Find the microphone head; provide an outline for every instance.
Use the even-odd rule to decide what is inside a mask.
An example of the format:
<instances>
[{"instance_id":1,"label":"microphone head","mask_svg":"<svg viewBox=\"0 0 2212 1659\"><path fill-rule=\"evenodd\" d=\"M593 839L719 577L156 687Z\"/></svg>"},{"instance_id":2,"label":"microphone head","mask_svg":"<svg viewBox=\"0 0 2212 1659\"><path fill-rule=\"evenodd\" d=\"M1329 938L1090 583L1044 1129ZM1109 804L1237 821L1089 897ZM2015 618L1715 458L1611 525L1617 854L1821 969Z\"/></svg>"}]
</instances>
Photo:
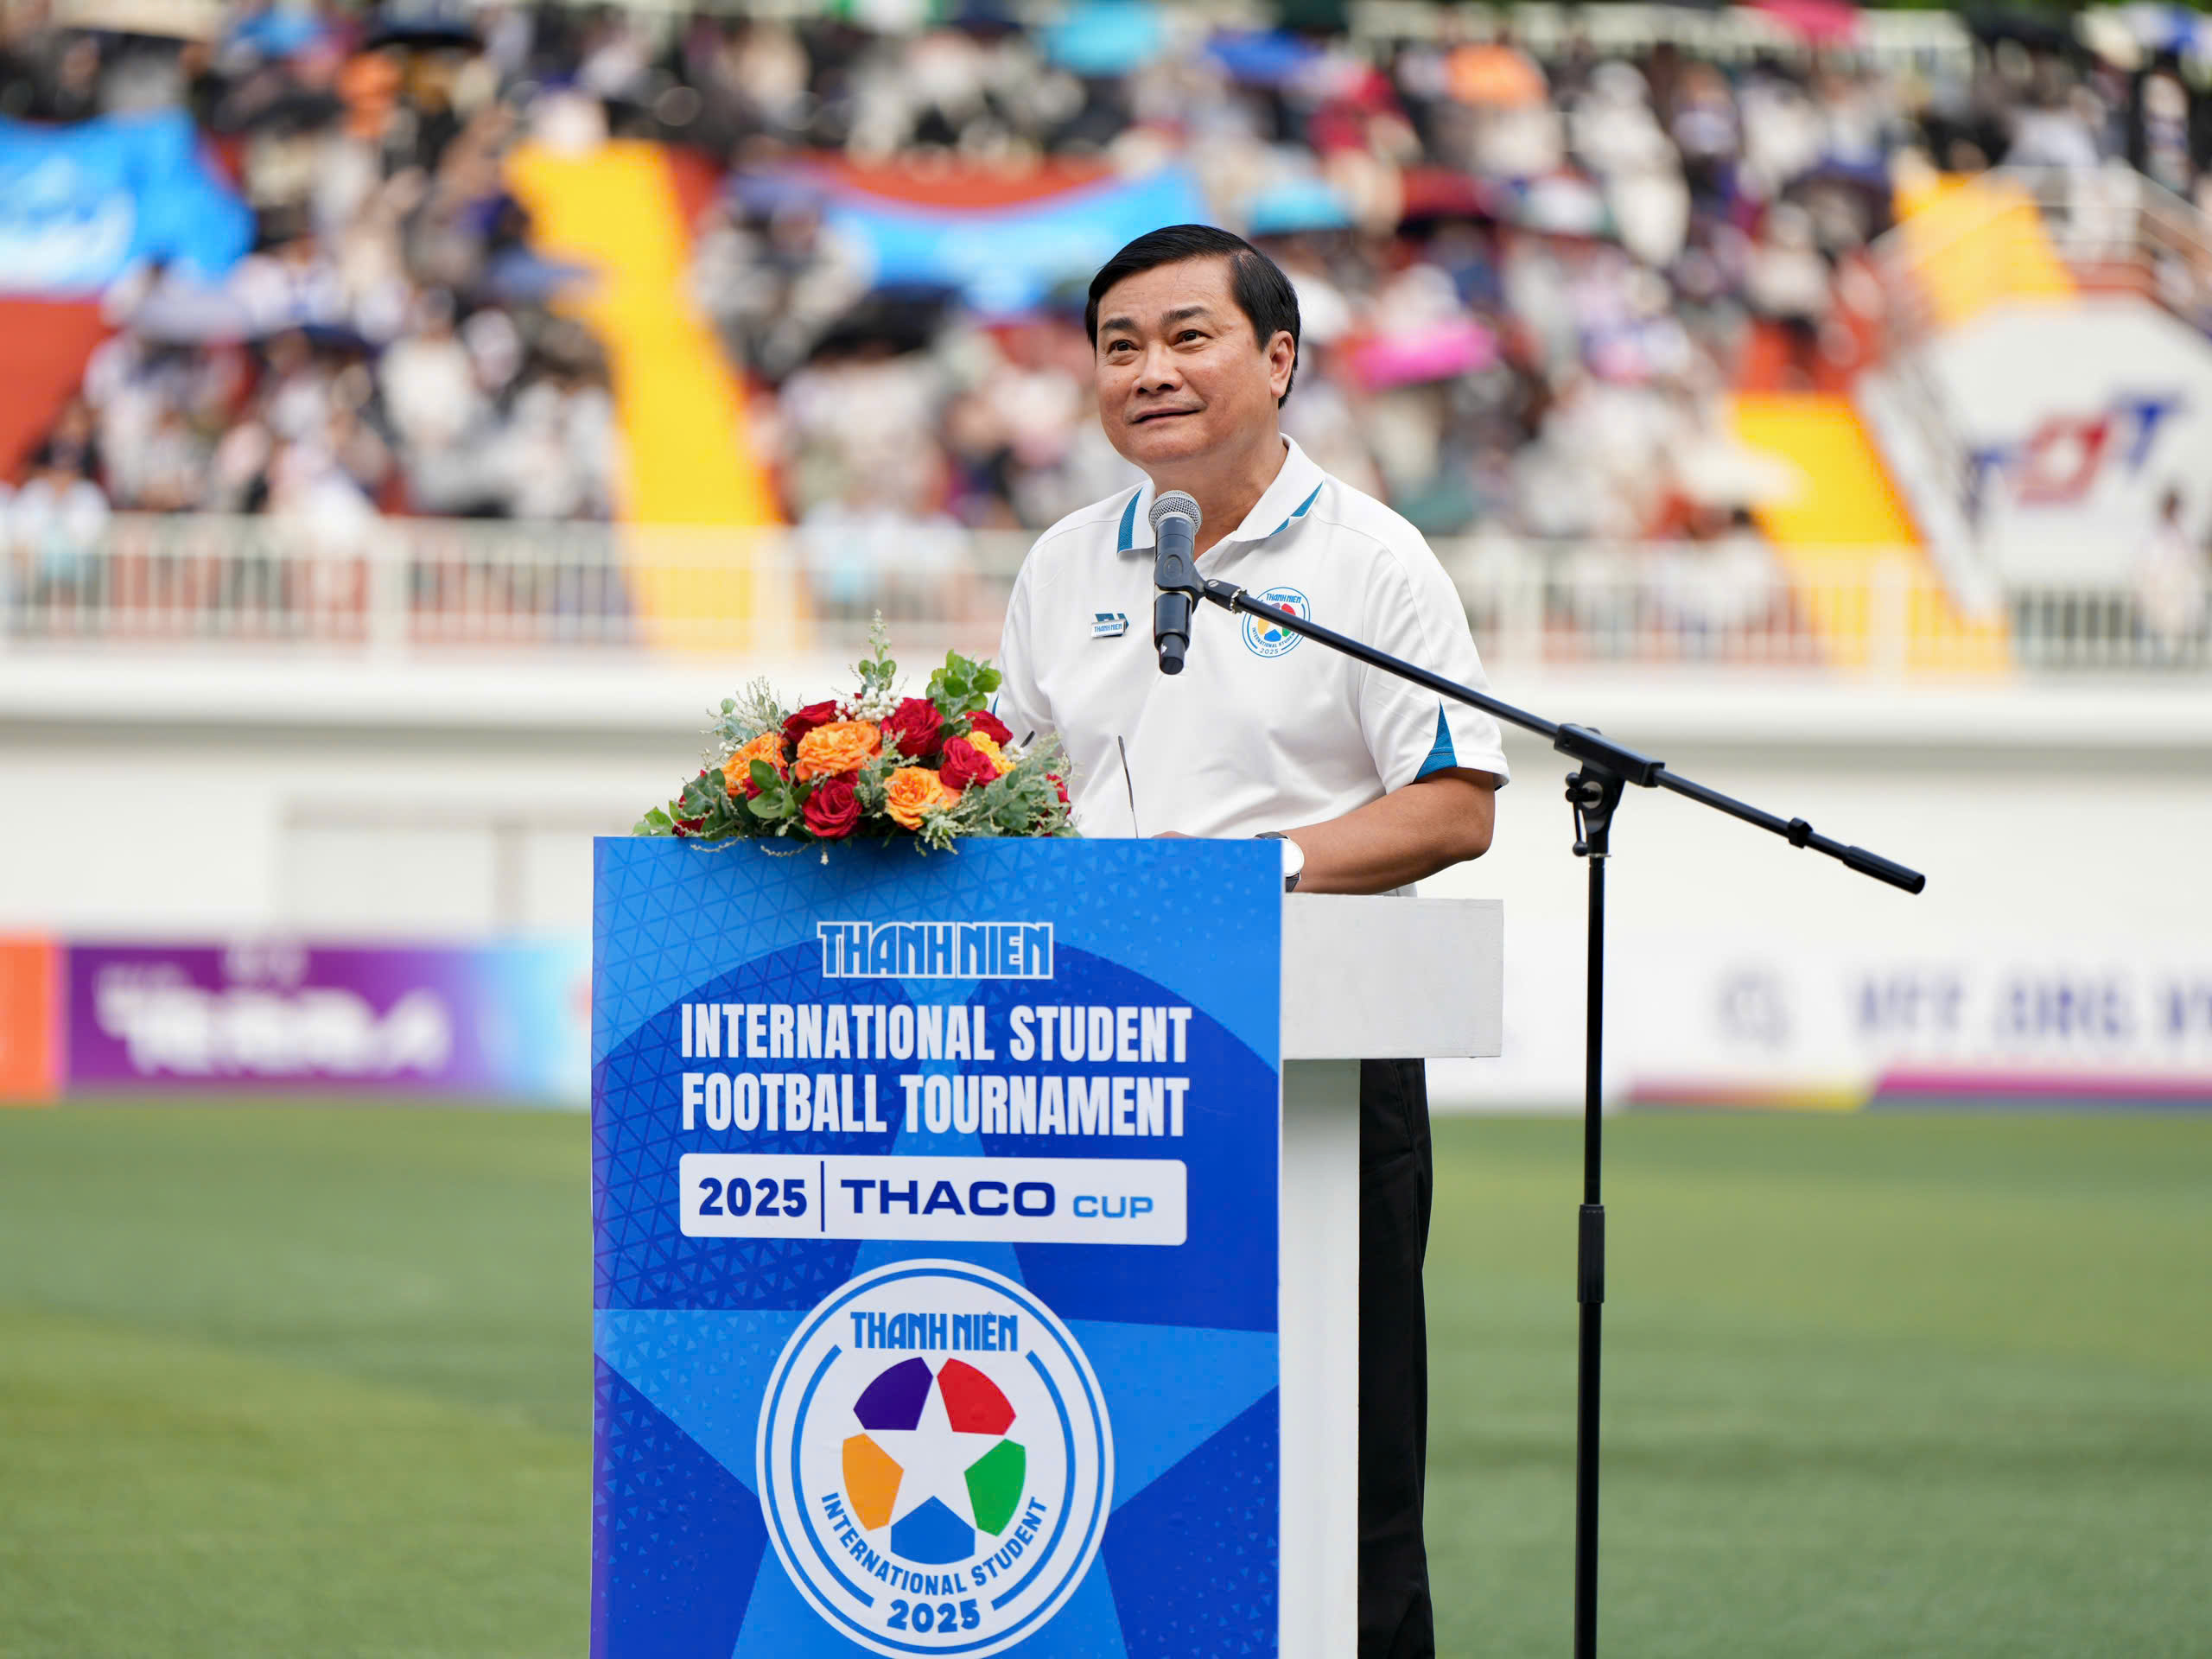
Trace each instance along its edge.
<instances>
[{"instance_id":1,"label":"microphone head","mask_svg":"<svg viewBox=\"0 0 2212 1659\"><path fill-rule=\"evenodd\" d=\"M1173 516L1188 518L1194 534L1202 524L1202 512L1194 498L1186 492L1178 490L1167 492L1156 497L1148 512L1148 520L1157 538L1163 519Z\"/></svg>"}]
</instances>

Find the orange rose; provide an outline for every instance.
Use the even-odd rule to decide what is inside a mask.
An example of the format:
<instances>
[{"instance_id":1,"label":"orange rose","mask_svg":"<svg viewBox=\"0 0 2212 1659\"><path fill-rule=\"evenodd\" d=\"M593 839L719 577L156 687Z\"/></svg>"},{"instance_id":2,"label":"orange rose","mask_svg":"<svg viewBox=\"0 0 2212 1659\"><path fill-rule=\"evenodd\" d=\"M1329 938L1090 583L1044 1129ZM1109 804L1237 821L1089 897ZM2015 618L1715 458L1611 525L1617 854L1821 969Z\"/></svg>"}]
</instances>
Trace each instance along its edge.
<instances>
[{"instance_id":1,"label":"orange rose","mask_svg":"<svg viewBox=\"0 0 2212 1659\"><path fill-rule=\"evenodd\" d=\"M786 772L786 754L782 734L773 731L763 734L744 745L725 761L722 770L730 794L751 794L751 766L755 760L768 762L780 776Z\"/></svg>"},{"instance_id":2,"label":"orange rose","mask_svg":"<svg viewBox=\"0 0 2212 1659\"><path fill-rule=\"evenodd\" d=\"M861 721L830 722L808 732L799 741L793 776L800 780L853 772L881 749L880 732L875 723Z\"/></svg>"},{"instance_id":3,"label":"orange rose","mask_svg":"<svg viewBox=\"0 0 2212 1659\"><path fill-rule=\"evenodd\" d=\"M904 767L892 772L887 781L887 812L908 830L918 830L926 813L947 809L957 802L959 794L944 785L937 772L923 767Z\"/></svg>"}]
</instances>

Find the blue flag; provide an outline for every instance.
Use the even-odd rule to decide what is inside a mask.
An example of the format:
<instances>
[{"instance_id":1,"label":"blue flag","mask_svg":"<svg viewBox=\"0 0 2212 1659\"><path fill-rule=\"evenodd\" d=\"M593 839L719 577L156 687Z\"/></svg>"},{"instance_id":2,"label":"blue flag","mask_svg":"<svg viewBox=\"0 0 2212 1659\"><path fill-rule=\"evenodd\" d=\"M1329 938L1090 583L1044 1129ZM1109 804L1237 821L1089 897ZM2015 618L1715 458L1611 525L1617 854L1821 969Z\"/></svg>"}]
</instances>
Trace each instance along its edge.
<instances>
[{"instance_id":1,"label":"blue flag","mask_svg":"<svg viewBox=\"0 0 2212 1659\"><path fill-rule=\"evenodd\" d=\"M1081 288L1102 264L1128 240L1162 226L1207 220L1206 205L1192 175L1173 165L1137 179L1104 181L1009 207L955 209L898 203L856 193L835 194L826 216L828 222L860 238L873 251L878 284L922 283L958 288L969 305L985 315L1009 315L1031 308L1056 287Z\"/></svg>"},{"instance_id":2,"label":"blue flag","mask_svg":"<svg viewBox=\"0 0 2212 1659\"><path fill-rule=\"evenodd\" d=\"M98 292L143 261L168 262L204 279L219 279L251 248L253 229L251 211L200 157L196 129L181 110L105 118L66 127L45 127L0 118L0 291L63 296Z\"/></svg>"}]
</instances>

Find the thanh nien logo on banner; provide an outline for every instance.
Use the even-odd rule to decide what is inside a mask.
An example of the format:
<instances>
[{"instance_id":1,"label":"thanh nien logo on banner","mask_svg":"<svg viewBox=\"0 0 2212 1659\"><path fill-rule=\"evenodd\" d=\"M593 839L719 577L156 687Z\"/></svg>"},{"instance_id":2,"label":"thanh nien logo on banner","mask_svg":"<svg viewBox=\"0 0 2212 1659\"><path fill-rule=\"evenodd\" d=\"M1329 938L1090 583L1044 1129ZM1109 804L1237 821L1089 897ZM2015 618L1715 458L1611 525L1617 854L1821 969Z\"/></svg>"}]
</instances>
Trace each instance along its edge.
<instances>
[{"instance_id":1,"label":"thanh nien logo on banner","mask_svg":"<svg viewBox=\"0 0 2212 1659\"><path fill-rule=\"evenodd\" d=\"M957 1261L908 1260L854 1278L818 1305L784 1349L766 1389L758 1438L759 1490L771 1541L794 1584L823 1618L876 1654L988 1656L1003 1652L1046 1624L1074 1593L1098 1551L1112 1497L1111 1430L1095 1375L1071 1332L1020 1284Z\"/></svg>"}]
</instances>

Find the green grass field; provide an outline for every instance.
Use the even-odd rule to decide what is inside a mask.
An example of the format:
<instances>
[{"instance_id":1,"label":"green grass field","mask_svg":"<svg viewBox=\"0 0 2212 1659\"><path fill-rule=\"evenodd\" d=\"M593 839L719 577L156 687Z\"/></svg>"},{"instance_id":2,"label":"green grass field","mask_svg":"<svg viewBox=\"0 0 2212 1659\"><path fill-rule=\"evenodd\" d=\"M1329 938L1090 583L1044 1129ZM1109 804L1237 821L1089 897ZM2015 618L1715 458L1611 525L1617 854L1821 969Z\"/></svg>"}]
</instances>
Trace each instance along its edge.
<instances>
[{"instance_id":1,"label":"green grass field","mask_svg":"<svg viewBox=\"0 0 2212 1659\"><path fill-rule=\"evenodd\" d=\"M1613 1127L1604 1648L1620 1656L2120 1656L2212 1655L2212 1117L1630 1118ZM381 1110L159 1109L0 1114L0 1653L13 1656L581 1655L588 1586L588 1264L586 1124L571 1116ZM1435 1371L1431 1533L1444 1655L1522 1656L1567 1650L1576 1130L1556 1120L1440 1124L1438 1224L1429 1280Z\"/></svg>"}]
</instances>

